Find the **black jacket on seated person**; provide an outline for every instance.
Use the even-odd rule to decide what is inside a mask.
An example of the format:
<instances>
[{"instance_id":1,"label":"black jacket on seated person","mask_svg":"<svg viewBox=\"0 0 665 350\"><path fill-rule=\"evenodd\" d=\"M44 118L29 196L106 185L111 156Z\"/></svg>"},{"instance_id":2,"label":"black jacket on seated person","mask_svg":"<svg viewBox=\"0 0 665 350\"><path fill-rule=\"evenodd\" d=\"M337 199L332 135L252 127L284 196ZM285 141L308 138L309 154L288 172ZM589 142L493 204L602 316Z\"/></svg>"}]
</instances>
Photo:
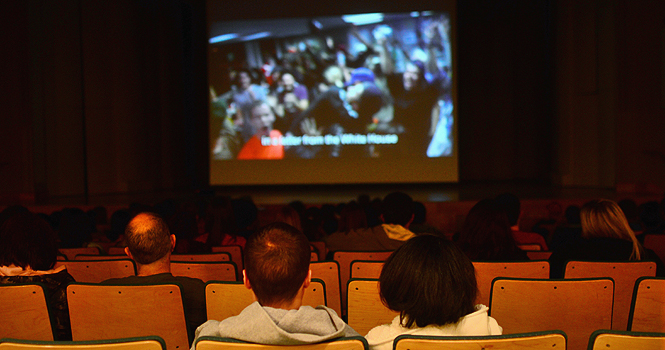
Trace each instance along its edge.
<instances>
[{"instance_id":1,"label":"black jacket on seated person","mask_svg":"<svg viewBox=\"0 0 665 350\"><path fill-rule=\"evenodd\" d=\"M633 243L630 241L616 238L600 237L595 237L588 239L580 238L575 240L569 241L568 244L561 246L553 252L549 259L550 267L550 278L563 278L567 261L629 261L633 248ZM663 276L665 273L665 267L659 257L651 249L644 249L645 253L641 260L644 261L655 261L657 265L657 276Z\"/></svg>"}]
</instances>

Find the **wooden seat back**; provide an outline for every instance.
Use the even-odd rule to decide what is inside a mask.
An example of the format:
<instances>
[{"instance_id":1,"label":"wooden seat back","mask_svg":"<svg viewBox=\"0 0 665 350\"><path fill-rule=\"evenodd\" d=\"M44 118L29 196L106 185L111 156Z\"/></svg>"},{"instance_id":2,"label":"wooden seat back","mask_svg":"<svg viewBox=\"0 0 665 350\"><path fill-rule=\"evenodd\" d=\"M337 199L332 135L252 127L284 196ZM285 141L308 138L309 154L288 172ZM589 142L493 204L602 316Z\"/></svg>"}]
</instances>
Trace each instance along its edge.
<instances>
[{"instance_id":1,"label":"wooden seat back","mask_svg":"<svg viewBox=\"0 0 665 350\"><path fill-rule=\"evenodd\" d=\"M351 278L372 279L379 279L384 263L383 261L361 261L357 260L351 262Z\"/></svg>"},{"instance_id":2,"label":"wooden seat back","mask_svg":"<svg viewBox=\"0 0 665 350\"><path fill-rule=\"evenodd\" d=\"M334 310L341 317L342 313L341 304L341 294L339 264L335 261L319 261L310 263L310 269L312 272L312 278L321 279L325 284L327 306Z\"/></svg>"},{"instance_id":3,"label":"wooden seat back","mask_svg":"<svg viewBox=\"0 0 665 350\"><path fill-rule=\"evenodd\" d=\"M11 339L0 339L0 350L166 350L166 346L164 341L161 337L153 336L143 337L127 338L108 340L86 341L39 341Z\"/></svg>"},{"instance_id":4,"label":"wooden seat back","mask_svg":"<svg viewBox=\"0 0 665 350\"><path fill-rule=\"evenodd\" d=\"M78 341L150 336L156 335L164 339L167 350L181 350L189 348L189 343L186 319L181 294L181 288L174 284L148 285L127 285L123 286L109 285L97 285L75 283L68 285L67 294L73 340Z\"/></svg>"},{"instance_id":5,"label":"wooden seat back","mask_svg":"<svg viewBox=\"0 0 665 350\"><path fill-rule=\"evenodd\" d=\"M0 338L9 338L28 339L50 341L54 340L54 334L45 295L45 288L39 284L19 284L9 285L0 285L0 319L2 323L0 327Z\"/></svg>"},{"instance_id":6,"label":"wooden seat back","mask_svg":"<svg viewBox=\"0 0 665 350\"><path fill-rule=\"evenodd\" d=\"M131 259L126 255L95 255L81 254L77 254L74 260L79 261L79 260L83 261L100 260L116 260Z\"/></svg>"},{"instance_id":7,"label":"wooden seat back","mask_svg":"<svg viewBox=\"0 0 665 350\"><path fill-rule=\"evenodd\" d=\"M374 279L351 279L348 283L348 325L361 334L366 334L373 328L382 324L390 323L399 313L389 309L382 303L379 292L378 280Z\"/></svg>"},{"instance_id":8,"label":"wooden seat back","mask_svg":"<svg viewBox=\"0 0 665 350\"><path fill-rule=\"evenodd\" d=\"M526 253L529 259L532 260L548 260L552 253L551 251L527 251Z\"/></svg>"},{"instance_id":9,"label":"wooden seat back","mask_svg":"<svg viewBox=\"0 0 665 350\"><path fill-rule=\"evenodd\" d=\"M598 329L610 329L612 321L613 282L610 278L557 280L497 278L493 281L490 303L490 313L503 329L503 334L509 334L544 331L556 329L564 331L568 337L568 348L574 350L581 350L585 349L592 332Z\"/></svg>"},{"instance_id":10,"label":"wooden seat back","mask_svg":"<svg viewBox=\"0 0 665 350\"><path fill-rule=\"evenodd\" d=\"M136 275L136 267L134 261L126 257L125 259L105 260L76 260L57 262L56 267L64 265L69 273L77 282L90 283L99 283L108 279L115 278L119 278Z\"/></svg>"},{"instance_id":11,"label":"wooden seat back","mask_svg":"<svg viewBox=\"0 0 665 350\"><path fill-rule=\"evenodd\" d=\"M310 241L310 245L316 248L319 257L318 261L322 261L325 260L327 252L327 248L325 242L321 241Z\"/></svg>"},{"instance_id":12,"label":"wooden seat back","mask_svg":"<svg viewBox=\"0 0 665 350\"><path fill-rule=\"evenodd\" d=\"M96 247L82 247L78 248L59 248L58 250L59 252L67 257L67 260L74 260L76 256L76 255L80 254L89 255L100 255L100 250Z\"/></svg>"},{"instance_id":13,"label":"wooden seat back","mask_svg":"<svg viewBox=\"0 0 665 350\"><path fill-rule=\"evenodd\" d=\"M257 344L244 342L229 338L209 337L201 337L194 342L195 350L283 350L287 349L294 350L368 350L368 346L366 340L362 337L357 337L339 338L328 342L312 344L298 345L293 346L275 345Z\"/></svg>"},{"instance_id":14,"label":"wooden seat back","mask_svg":"<svg viewBox=\"0 0 665 350\"><path fill-rule=\"evenodd\" d=\"M632 299L631 308L629 319L628 330L636 332L658 332L665 333L665 278L642 277L636 281L634 294Z\"/></svg>"},{"instance_id":15,"label":"wooden seat back","mask_svg":"<svg viewBox=\"0 0 665 350\"><path fill-rule=\"evenodd\" d=\"M342 296L342 311L346 310L346 302L347 298L346 293L347 289L346 287L351 275L351 263L355 260L384 261L392 254L392 251L361 252L355 251L337 251L333 253L333 260L338 262L340 270L340 280Z\"/></svg>"},{"instance_id":16,"label":"wooden seat back","mask_svg":"<svg viewBox=\"0 0 665 350\"><path fill-rule=\"evenodd\" d=\"M231 255L226 252L217 252L219 253L201 254L171 254L171 261L186 262L204 262L227 261L225 262L231 261Z\"/></svg>"},{"instance_id":17,"label":"wooden seat back","mask_svg":"<svg viewBox=\"0 0 665 350\"><path fill-rule=\"evenodd\" d=\"M225 252L230 254L231 261L235 262L237 269L237 275L241 275L243 268L244 270L243 254L242 247L238 245L231 245L227 246L222 246L212 247L212 252L215 253L221 252Z\"/></svg>"},{"instance_id":18,"label":"wooden seat back","mask_svg":"<svg viewBox=\"0 0 665 350\"><path fill-rule=\"evenodd\" d=\"M473 262L474 267L476 272L476 276L479 294L476 300L477 304L489 305L490 294L493 280L498 277L525 278L545 279L549 278L549 263L546 261L524 261L522 262Z\"/></svg>"},{"instance_id":19,"label":"wooden seat back","mask_svg":"<svg viewBox=\"0 0 665 350\"><path fill-rule=\"evenodd\" d=\"M177 276L182 276L200 279L204 282L213 280L226 281L237 281L236 271L236 267L234 263L225 261L219 262L183 262L171 261L170 266L172 275Z\"/></svg>"},{"instance_id":20,"label":"wooden seat back","mask_svg":"<svg viewBox=\"0 0 665 350\"><path fill-rule=\"evenodd\" d=\"M125 248L123 247L109 247L108 250L108 254L111 255L126 255L125 252Z\"/></svg>"},{"instance_id":21,"label":"wooden seat back","mask_svg":"<svg viewBox=\"0 0 665 350\"><path fill-rule=\"evenodd\" d=\"M614 302L612 324L612 330L627 330L627 327L634 286L638 278L645 276L655 276L656 270L656 264L653 262L640 261L626 262L599 262L577 261L569 261L566 265L564 276L566 278L586 278L609 277L614 280Z\"/></svg>"},{"instance_id":22,"label":"wooden seat back","mask_svg":"<svg viewBox=\"0 0 665 350\"><path fill-rule=\"evenodd\" d=\"M591 335L589 342L588 350L628 349L651 350L660 350L665 349L665 333L654 333L634 332L620 331L598 330Z\"/></svg>"},{"instance_id":23,"label":"wooden seat back","mask_svg":"<svg viewBox=\"0 0 665 350\"><path fill-rule=\"evenodd\" d=\"M207 283L205 289L207 317L210 320L223 320L229 317L238 315L246 307L254 301L254 296L250 289L246 288L243 282L239 282L212 281ZM306 290L303 299L303 305L308 305L314 307L321 305L326 305L325 286L324 282L318 279L313 279L310 285Z\"/></svg>"},{"instance_id":24,"label":"wooden seat back","mask_svg":"<svg viewBox=\"0 0 665 350\"><path fill-rule=\"evenodd\" d=\"M396 338L394 342L394 350L409 350L413 349L424 350L437 350L441 349L452 350L476 350L481 349L504 350L520 349L531 350L541 350L566 349L566 334L560 331L548 331L544 332L538 332L517 334L490 336L429 336L401 335Z\"/></svg>"}]
</instances>

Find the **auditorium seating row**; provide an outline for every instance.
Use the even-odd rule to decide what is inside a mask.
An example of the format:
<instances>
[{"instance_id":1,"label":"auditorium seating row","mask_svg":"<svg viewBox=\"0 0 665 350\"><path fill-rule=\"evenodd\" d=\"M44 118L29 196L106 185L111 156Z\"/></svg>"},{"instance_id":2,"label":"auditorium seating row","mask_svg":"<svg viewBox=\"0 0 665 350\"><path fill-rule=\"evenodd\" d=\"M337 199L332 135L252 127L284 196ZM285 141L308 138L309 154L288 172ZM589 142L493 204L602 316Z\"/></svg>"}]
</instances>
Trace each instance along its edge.
<instances>
[{"instance_id":1,"label":"auditorium seating row","mask_svg":"<svg viewBox=\"0 0 665 350\"><path fill-rule=\"evenodd\" d=\"M591 333L599 329L612 329L615 282L610 278L592 278L553 280L498 277L492 281L489 307L490 313L503 328L504 334L513 334L554 330L566 332L568 348L583 349ZM169 350L187 347L189 341L179 285L110 286L94 284L74 283L68 286L67 292L73 340L94 340L155 335L163 337ZM39 284L0 286L0 318L4 320L0 336L38 340L54 340L44 288ZM637 332L665 332L665 278L641 277L636 281L626 330ZM361 334L366 334L371 328L391 321L398 314L381 304L377 279L351 279L348 284L348 324ZM241 282L208 282L205 288L208 319L223 319L237 314L253 301L251 293ZM314 278L302 302L306 305L327 305L325 282Z\"/></svg>"},{"instance_id":2,"label":"auditorium seating row","mask_svg":"<svg viewBox=\"0 0 665 350\"><path fill-rule=\"evenodd\" d=\"M486 349L501 350L514 349L547 350L555 349L563 350L567 348L566 333L558 331L547 331L512 335L465 337L443 337L403 335L395 339L394 350L433 350L437 349L468 350ZM0 350L37 350L41 349L58 350L168 350L166 344L162 338L154 336L110 340L69 342L29 341L10 339L0 339ZM340 338L329 342L308 345L288 346L254 344L237 341L228 338L202 337L194 344L195 350L282 350L286 349L307 350L369 350L368 343L361 337ZM665 346L665 333L626 332L606 330L597 330L589 337L587 350L625 349L662 350Z\"/></svg>"},{"instance_id":3,"label":"auditorium seating row","mask_svg":"<svg viewBox=\"0 0 665 350\"><path fill-rule=\"evenodd\" d=\"M313 276L325 281L328 305L340 315L346 315L347 289L341 287L346 286L350 278L378 278L384 261L392 252L335 252L333 261L316 261L311 263ZM635 281L642 276L655 276L657 266L652 262L594 263L572 262L566 266L565 278L610 277L615 281L613 330L626 330L629 307ZM210 254L172 255L171 269L174 275L198 278L204 281L218 280L225 281L240 281L240 270L228 251ZM72 261L61 261L57 263L66 265L69 272L77 282L97 283L107 279L134 275L136 271L134 263L125 256L79 255ZM545 279L549 277L549 263L543 260L536 260L527 262L493 263L474 262L480 292L477 302L488 306L492 279L498 277L538 278ZM237 252L241 258L242 251L238 246ZM97 261L98 258L112 258Z\"/></svg>"}]
</instances>

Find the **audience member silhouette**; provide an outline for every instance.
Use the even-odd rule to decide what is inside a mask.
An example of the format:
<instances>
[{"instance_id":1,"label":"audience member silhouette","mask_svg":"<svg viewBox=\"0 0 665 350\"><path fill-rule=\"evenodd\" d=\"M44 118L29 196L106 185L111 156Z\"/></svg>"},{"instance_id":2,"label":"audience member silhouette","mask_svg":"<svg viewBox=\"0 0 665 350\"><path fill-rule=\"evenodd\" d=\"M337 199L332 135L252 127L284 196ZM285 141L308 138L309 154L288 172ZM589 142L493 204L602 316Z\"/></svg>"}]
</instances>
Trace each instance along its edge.
<instances>
[{"instance_id":1,"label":"audience member silhouette","mask_svg":"<svg viewBox=\"0 0 665 350\"><path fill-rule=\"evenodd\" d=\"M537 233L521 231L519 226L520 222L520 218L522 213L521 208L521 203L519 199L516 195L509 193L504 193L495 198L496 203L506 212L514 239L517 244L539 244L542 250L548 250L544 237Z\"/></svg>"},{"instance_id":2,"label":"audience member silhouette","mask_svg":"<svg viewBox=\"0 0 665 350\"><path fill-rule=\"evenodd\" d=\"M46 286L48 302L53 314L53 325L57 340L72 340L67 303L66 288L69 283L74 282L74 278L69 274L64 266L55 267L57 255L56 235L48 223L37 215L27 211L11 209L14 213L6 218L0 228L0 284L40 283Z\"/></svg>"},{"instance_id":3,"label":"audience member silhouette","mask_svg":"<svg viewBox=\"0 0 665 350\"><path fill-rule=\"evenodd\" d=\"M204 284L201 280L193 278L172 275L170 271L170 262L171 254L176 246L176 236L170 233L169 228L162 218L153 213L140 213L133 218L127 226L125 234L128 245L125 249L125 253L137 263L137 276L111 279L101 282L105 284L135 285L146 284L180 284L185 313L187 317L189 332L193 332L195 328L206 320Z\"/></svg>"},{"instance_id":4,"label":"audience member silhouette","mask_svg":"<svg viewBox=\"0 0 665 350\"><path fill-rule=\"evenodd\" d=\"M442 236L444 235L435 227L427 223L427 210L424 204L418 201L414 201L414 220L410 226L410 230L416 234L422 234L427 233Z\"/></svg>"},{"instance_id":5,"label":"audience member silhouette","mask_svg":"<svg viewBox=\"0 0 665 350\"><path fill-rule=\"evenodd\" d=\"M246 242L245 237L237 235L237 226L232 205L230 199L226 197L217 197L212 200L206 215L206 231L208 235L205 242L209 247L235 245L239 245L244 249Z\"/></svg>"},{"instance_id":6,"label":"audience member silhouette","mask_svg":"<svg viewBox=\"0 0 665 350\"><path fill-rule=\"evenodd\" d=\"M196 337L209 336L227 337L254 343L282 345L295 345L321 342L345 336L356 336L360 335L347 325L333 310L323 306L314 307L302 305L303 296L311 281L310 258L310 245L304 234L288 224L279 222L265 226L250 237L247 243L244 258L243 280L246 287L252 291L256 301L245 308L240 314L221 321L209 320L196 330Z\"/></svg>"},{"instance_id":7,"label":"audience member silhouette","mask_svg":"<svg viewBox=\"0 0 665 350\"><path fill-rule=\"evenodd\" d=\"M461 233L457 242L459 246L467 255L472 261L523 261L528 260L526 253L518 247L513 237L507 215L500 205L493 199L484 199L475 204L470 210L465 220Z\"/></svg>"},{"instance_id":8,"label":"audience member silhouette","mask_svg":"<svg viewBox=\"0 0 665 350\"><path fill-rule=\"evenodd\" d=\"M484 305L474 305L478 291L474 267L471 261L455 244L441 237L426 234L412 238L394 252L386 261L379 278L380 294L383 303L390 309L400 313L391 323L376 327L369 332L366 337L371 350L393 350L393 339L402 334L437 336L445 335L454 336L467 336L498 335L502 334L502 329L493 318L488 316L488 308Z\"/></svg>"},{"instance_id":9,"label":"audience member silhouette","mask_svg":"<svg viewBox=\"0 0 665 350\"><path fill-rule=\"evenodd\" d=\"M661 212L661 209L657 201L650 201L644 203L639 206L639 215L641 223L642 229L642 234L661 234L665 233L665 221Z\"/></svg>"},{"instance_id":10,"label":"audience member silhouette","mask_svg":"<svg viewBox=\"0 0 665 350\"><path fill-rule=\"evenodd\" d=\"M628 223L625 216L616 202L605 199L599 199L588 202L582 207L580 215L582 230L582 237L558 248L552 254L549 259L550 265L550 278L563 278L566 262L573 260L596 261L629 261L652 260L657 262L657 275L664 274L662 262L654 252L641 246Z\"/></svg>"},{"instance_id":11,"label":"audience member silhouette","mask_svg":"<svg viewBox=\"0 0 665 350\"><path fill-rule=\"evenodd\" d=\"M573 241L580 239L582 232L580 217L580 207L575 205L571 205L566 208L564 214L565 222L555 228L549 247L551 251L557 250L562 246L569 244Z\"/></svg>"},{"instance_id":12,"label":"audience member silhouette","mask_svg":"<svg viewBox=\"0 0 665 350\"><path fill-rule=\"evenodd\" d=\"M403 244L407 240L416 235L408 229L413 219L413 199L408 195L401 192L393 192L385 197L382 203L382 212L381 217L384 224L366 229L358 229L343 232L339 231L331 235L326 238L326 243L330 252L339 251L379 251L394 250Z\"/></svg>"},{"instance_id":13,"label":"audience member silhouette","mask_svg":"<svg viewBox=\"0 0 665 350\"><path fill-rule=\"evenodd\" d=\"M642 229L639 216L639 212L637 203L631 199L624 199L620 201L619 200L618 204L621 209L626 217L627 220L631 228L636 234L639 232L641 233Z\"/></svg>"}]
</instances>

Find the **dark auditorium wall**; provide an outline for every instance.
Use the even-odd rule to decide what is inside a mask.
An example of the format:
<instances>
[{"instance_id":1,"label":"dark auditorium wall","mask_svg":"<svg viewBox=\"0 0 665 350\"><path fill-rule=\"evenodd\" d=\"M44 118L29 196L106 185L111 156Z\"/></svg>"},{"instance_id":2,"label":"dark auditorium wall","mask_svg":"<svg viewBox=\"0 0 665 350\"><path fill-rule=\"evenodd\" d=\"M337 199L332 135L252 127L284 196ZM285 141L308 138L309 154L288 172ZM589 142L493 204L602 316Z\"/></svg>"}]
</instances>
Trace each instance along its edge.
<instances>
[{"instance_id":1,"label":"dark auditorium wall","mask_svg":"<svg viewBox=\"0 0 665 350\"><path fill-rule=\"evenodd\" d=\"M460 179L485 181L492 180L527 180L548 183L552 172L553 108L553 7L552 1L458 1L458 57L459 110L459 159Z\"/></svg>"},{"instance_id":2,"label":"dark auditorium wall","mask_svg":"<svg viewBox=\"0 0 665 350\"><path fill-rule=\"evenodd\" d=\"M56 198L79 198L115 193L136 193L204 188L207 181L207 112L205 6L202 0L130 0L108 1L64 0L25 0L0 3L0 35L3 45L0 103L4 113L0 123L0 202L47 202ZM458 48L460 181L487 181L520 180L569 186L613 187L617 184L655 185L665 189L664 85L665 10L663 2L618 0L603 1L545 0L498 1L458 0ZM258 7L265 14L285 14L280 1L259 1L246 6L235 3L229 10L250 12ZM341 2L370 8L373 2ZM308 11L307 7L292 6L288 11Z\"/></svg>"},{"instance_id":3,"label":"dark auditorium wall","mask_svg":"<svg viewBox=\"0 0 665 350\"><path fill-rule=\"evenodd\" d=\"M140 193L198 188L205 183L206 128L205 37L205 5L200 1L154 0L129 1L30 0L2 3L2 37L9 47L16 48L2 66L9 79L3 81L3 106L9 106L9 117L0 121L3 132L0 155L0 196L10 202L18 198L40 202L59 197L81 200L86 193L91 196L113 193Z\"/></svg>"},{"instance_id":4,"label":"dark auditorium wall","mask_svg":"<svg viewBox=\"0 0 665 350\"><path fill-rule=\"evenodd\" d=\"M665 2L642 0L587 1L561 0L557 2L556 21L556 85L555 127L554 182L569 186L615 187L621 191L662 194L665 186L665 84Z\"/></svg>"}]
</instances>

